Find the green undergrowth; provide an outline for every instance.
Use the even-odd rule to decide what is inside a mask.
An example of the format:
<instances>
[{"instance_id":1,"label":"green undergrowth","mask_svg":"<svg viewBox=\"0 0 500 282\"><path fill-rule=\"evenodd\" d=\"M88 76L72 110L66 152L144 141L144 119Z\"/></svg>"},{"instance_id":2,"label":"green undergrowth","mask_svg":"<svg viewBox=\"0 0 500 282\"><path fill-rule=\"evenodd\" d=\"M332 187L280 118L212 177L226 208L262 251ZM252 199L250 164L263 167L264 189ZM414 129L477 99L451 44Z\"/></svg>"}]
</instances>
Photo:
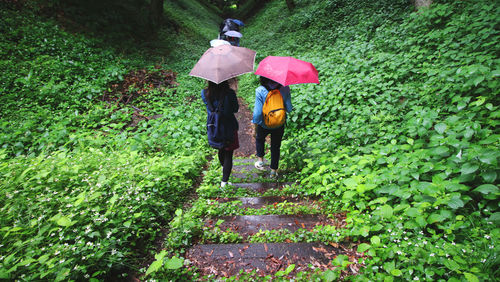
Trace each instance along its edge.
<instances>
[{"instance_id":1,"label":"green undergrowth","mask_svg":"<svg viewBox=\"0 0 500 282\"><path fill-rule=\"evenodd\" d=\"M297 9L287 13L284 1L273 1L249 23L245 31L247 47L260 51L256 62L268 55L294 56L313 63L319 71L320 85L291 85L294 112L290 114L282 147L282 163L285 169L298 171L302 193L322 196L334 210L348 211L346 236L366 242L369 258L358 276L347 278L358 281L404 280L461 281L495 280L498 276L499 228L500 213L498 203L499 120L498 79L500 67L498 40L499 8L491 1L434 1L430 8L416 12L406 1L296 1ZM251 105L258 78L245 78L240 81L240 92Z\"/></svg>"},{"instance_id":2,"label":"green undergrowth","mask_svg":"<svg viewBox=\"0 0 500 282\"><path fill-rule=\"evenodd\" d=\"M190 37L180 35L177 41L168 40L177 34L170 26L159 32L159 41L166 41L163 47L177 48L170 53L160 54L139 49L124 53L100 39L68 31L60 22L41 15L28 6L0 3L0 10L0 79L0 131L0 209L2 216L0 220L0 279L25 281L42 280L91 280L128 279L129 274L140 275L140 265L154 255L156 249L155 240L163 236L162 230L192 190L209 154L205 138L205 111L198 93L204 85L201 80L189 77L185 69L193 65L206 48L204 35L191 30ZM123 93L144 93L131 103L110 104L101 100L107 90L129 78L132 71L143 70L149 73L171 70L177 72L176 81L171 87L155 87L147 85L140 89L133 85ZM187 32L188 27L179 22L177 35ZM217 16L206 15L215 29ZM209 20L204 20L205 26L210 27Z\"/></svg>"},{"instance_id":3,"label":"green undergrowth","mask_svg":"<svg viewBox=\"0 0 500 282\"><path fill-rule=\"evenodd\" d=\"M206 208L204 216L213 216L260 215L270 215L272 214L277 215L284 214L282 215L291 214L316 214L321 213L321 208L319 205L311 203L311 204L287 202L286 201L274 204L264 206L260 208L245 208L241 207L242 203L241 200L237 200L221 203L215 200L207 200L206 204Z\"/></svg>"}]
</instances>

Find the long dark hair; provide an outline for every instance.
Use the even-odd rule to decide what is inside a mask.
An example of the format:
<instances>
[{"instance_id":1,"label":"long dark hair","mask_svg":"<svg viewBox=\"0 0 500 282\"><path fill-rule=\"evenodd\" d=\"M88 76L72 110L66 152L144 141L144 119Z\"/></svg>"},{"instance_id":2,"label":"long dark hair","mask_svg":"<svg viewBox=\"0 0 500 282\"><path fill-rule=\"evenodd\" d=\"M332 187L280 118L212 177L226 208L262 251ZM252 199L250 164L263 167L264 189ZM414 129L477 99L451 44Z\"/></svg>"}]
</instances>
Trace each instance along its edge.
<instances>
[{"instance_id":1,"label":"long dark hair","mask_svg":"<svg viewBox=\"0 0 500 282\"><path fill-rule=\"evenodd\" d=\"M269 91L276 89L278 89L282 87L282 85L270 79L263 76L260 76L259 79L260 84L266 88ZM272 83L273 84L277 84L278 85L274 88L271 88Z\"/></svg>"},{"instance_id":2,"label":"long dark hair","mask_svg":"<svg viewBox=\"0 0 500 282\"><path fill-rule=\"evenodd\" d=\"M209 81L208 82L208 86L205 90L205 97L211 102L215 100L218 100L224 97L230 89L228 81L227 80L217 84L213 82Z\"/></svg>"}]
</instances>

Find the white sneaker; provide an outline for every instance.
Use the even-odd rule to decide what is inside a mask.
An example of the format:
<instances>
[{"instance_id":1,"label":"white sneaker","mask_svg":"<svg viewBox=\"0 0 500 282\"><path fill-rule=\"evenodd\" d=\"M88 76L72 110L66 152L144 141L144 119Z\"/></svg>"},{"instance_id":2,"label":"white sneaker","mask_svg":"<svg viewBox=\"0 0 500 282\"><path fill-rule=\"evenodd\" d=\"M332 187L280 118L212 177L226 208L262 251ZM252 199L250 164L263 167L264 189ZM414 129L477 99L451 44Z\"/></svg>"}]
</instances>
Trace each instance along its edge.
<instances>
[{"instance_id":1,"label":"white sneaker","mask_svg":"<svg viewBox=\"0 0 500 282\"><path fill-rule=\"evenodd\" d=\"M277 179L279 176L277 172L278 171L272 170L271 170L270 174L270 178Z\"/></svg>"},{"instance_id":2,"label":"white sneaker","mask_svg":"<svg viewBox=\"0 0 500 282\"><path fill-rule=\"evenodd\" d=\"M231 186L233 184L230 182L221 182L221 188L225 187L227 185Z\"/></svg>"},{"instance_id":3,"label":"white sneaker","mask_svg":"<svg viewBox=\"0 0 500 282\"><path fill-rule=\"evenodd\" d=\"M256 161L258 162L255 162L254 166L259 170L265 170L264 163L265 162L260 161Z\"/></svg>"}]
</instances>

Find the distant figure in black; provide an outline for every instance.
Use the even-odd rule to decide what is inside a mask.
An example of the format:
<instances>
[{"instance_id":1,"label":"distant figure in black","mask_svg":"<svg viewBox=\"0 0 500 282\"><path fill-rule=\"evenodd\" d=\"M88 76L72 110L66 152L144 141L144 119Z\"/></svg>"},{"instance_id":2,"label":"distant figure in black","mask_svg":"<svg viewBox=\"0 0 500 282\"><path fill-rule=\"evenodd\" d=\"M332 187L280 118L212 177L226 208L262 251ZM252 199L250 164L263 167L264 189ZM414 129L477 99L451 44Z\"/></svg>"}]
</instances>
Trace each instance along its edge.
<instances>
[{"instance_id":1,"label":"distant figure in black","mask_svg":"<svg viewBox=\"0 0 500 282\"><path fill-rule=\"evenodd\" d=\"M231 45L235 46L239 46L240 44L240 37L241 39L242 35L240 32L240 27L244 27L244 23L241 21L236 19L232 19L228 18L223 21L220 25L219 30L219 39L228 41Z\"/></svg>"},{"instance_id":2,"label":"distant figure in black","mask_svg":"<svg viewBox=\"0 0 500 282\"><path fill-rule=\"evenodd\" d=\"M232 140L228 140L227 145L220 149L218 149L218 155L219 161L223 169L223 174L221 184L221 188L232 183L228 183L233 163L233 153L239 146L238 133L239 125L234 113L238 112L239 106L235 91L230 88L228 81L224 81L218 84L210 81L208 83L208 87L202 90L201 95L203 102L205 103L208 116L211 112L208 103L211 103L212 108L217 108L221 102L222 104L222 121L224 125L225 132L229 132L228 136L232 136Z\"/></svg>"}]
</instances>

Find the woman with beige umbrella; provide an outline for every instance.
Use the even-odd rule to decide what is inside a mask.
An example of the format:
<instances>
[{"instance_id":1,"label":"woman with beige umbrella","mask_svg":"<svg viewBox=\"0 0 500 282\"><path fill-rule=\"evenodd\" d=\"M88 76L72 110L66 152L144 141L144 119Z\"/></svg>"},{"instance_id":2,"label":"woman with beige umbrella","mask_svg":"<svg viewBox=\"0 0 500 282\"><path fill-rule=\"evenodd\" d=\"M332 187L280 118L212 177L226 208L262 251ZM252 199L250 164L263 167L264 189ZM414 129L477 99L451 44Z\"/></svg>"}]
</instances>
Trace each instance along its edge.
<instances>
[{"instance_id":1,"label":"woman with beige umbrella","mask_svg":"<svg viewBox=\"0 0 500 282\"><path fill-rule=\"evenodd\" d=\"M239 107L235 91L229 87L228 80L245 73L253 72L256 52L246 48L227 45L220 45L209 49L205 52L189 74L208 80L208 86L201 91L201 96L206 106L207 112L207 133L209 145L218 150L218 158L223 170L222 180L220 185L223 189L228 183L233 163L232 159L234 150L239 148L238 135L238 122L233 114L238 112Z\"/></svg>"}]
</instances>

